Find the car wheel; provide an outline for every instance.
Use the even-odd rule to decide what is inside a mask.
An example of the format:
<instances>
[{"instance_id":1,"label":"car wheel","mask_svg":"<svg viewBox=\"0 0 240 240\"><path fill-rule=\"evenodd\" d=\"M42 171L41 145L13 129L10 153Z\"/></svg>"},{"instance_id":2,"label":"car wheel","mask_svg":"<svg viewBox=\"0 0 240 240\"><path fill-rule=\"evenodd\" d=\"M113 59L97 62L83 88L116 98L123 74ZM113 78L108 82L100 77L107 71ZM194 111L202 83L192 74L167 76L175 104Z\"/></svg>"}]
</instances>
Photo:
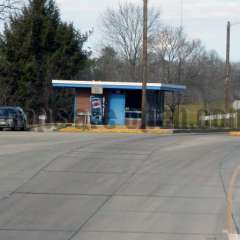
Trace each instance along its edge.
<instances>
[{"instance_id":1,"label":"car wheel","mask_svg":"<svg viewBox=\"0 0 240 240\"><path fill-rule=\"evenodd\" d=\"M3 128L0 128L0 131L3 131Z\"/></svg>"},{"instance_id":2,"label":"car wheel","mask_svg":"<svg viewBox=\"0 0 240 240\"><path fill-rule=\"evenodd\" d=\"M17 128L15 124L14 123L13 127L11 127L12 132L13 131L17 131Z\"/></svg>"},{"instance_id":3,"label":"car wheel","mask_svg":"<svg viewBox=\"0 0 240 240\"><path fill-rule=\"evenodd\" d=\"M26 131L26 124L25 124L21 127L21 131Z\"/></svg>"}]
</instances>

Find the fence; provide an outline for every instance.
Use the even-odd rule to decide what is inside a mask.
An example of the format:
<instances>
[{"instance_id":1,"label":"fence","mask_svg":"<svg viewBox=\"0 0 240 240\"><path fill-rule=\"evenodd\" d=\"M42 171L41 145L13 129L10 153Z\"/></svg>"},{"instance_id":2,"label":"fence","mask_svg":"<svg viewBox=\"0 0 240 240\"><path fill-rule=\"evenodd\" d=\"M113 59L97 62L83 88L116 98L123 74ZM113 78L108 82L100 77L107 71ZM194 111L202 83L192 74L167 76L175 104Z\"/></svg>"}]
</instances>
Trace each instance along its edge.
<instances>
[{"instance_id":1,"label":"fence","mask_svg":"<svg viewBox=\"0 0 240 240\"><path fill-rule=\"evenodd\" d=\"M201 125L209 126L210 128L215 127L225 127L238 128L238 124L239 122L238 118L239 116L238 112L234 112L236 113L219 114L211 115L203 115L200 117Z\"/></svg>"}]
</instances>

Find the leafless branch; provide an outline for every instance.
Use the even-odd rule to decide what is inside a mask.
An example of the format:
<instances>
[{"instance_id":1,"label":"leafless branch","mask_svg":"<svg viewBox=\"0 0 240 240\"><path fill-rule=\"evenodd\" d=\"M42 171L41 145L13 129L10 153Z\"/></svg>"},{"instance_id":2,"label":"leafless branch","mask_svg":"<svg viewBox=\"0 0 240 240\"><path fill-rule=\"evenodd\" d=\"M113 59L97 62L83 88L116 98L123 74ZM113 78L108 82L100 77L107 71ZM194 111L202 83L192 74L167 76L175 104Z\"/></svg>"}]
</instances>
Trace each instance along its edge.
<instances>
[{"instance_id":1,"label":"leafless branch","mask_svg":"<svg viewBox=\"0 0 240 240\"><path fill-rule=\"evenodd\" d=\"M102 17L103 29L104 38L108 45L110 43L123 59L127 61L132 68L133 78L134 78L137 63L138 65L141 55L142 43L143 15L143 11L142 6L127 2L123 2L125 3L120 3L116 9L107 9ZM159 19L160 15L159 11L152 8L150 8L149 13L149 23L148 27L149 39L151 40L156 32L156 30L159 30Z\"/></svg>"},{"instance_id":2,"label":"leafless branch","mask_svg":"<svg viewBox=\"0 0 240 240\"><path fill-rule=\"evenodd\" d=\"M0 19L1 21L7 19L5 18L9 18L8 17L11 12L19 10L18 6L19 6L21 0L0 0Z\"/></svg>"}]
</instances>

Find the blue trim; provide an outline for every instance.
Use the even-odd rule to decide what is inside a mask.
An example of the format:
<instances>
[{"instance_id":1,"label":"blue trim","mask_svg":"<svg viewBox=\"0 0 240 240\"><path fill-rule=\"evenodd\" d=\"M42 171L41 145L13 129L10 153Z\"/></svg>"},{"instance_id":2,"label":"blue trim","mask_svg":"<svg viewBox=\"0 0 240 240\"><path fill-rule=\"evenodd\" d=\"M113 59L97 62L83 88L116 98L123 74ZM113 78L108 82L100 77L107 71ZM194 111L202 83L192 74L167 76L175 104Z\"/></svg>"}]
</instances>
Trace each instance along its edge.
<instances>
[{"instance_id":1,"label":"blue trim","mask_svg":"<svg viewBox=\"0 0 240 240\"><path fill-rule=\"evenodd\" d=\"M184 86L174 86L174 84L171 88L171 86L161 86L163 87L149 86L146 88L149 90L154 90L171 91L182 91L186 89L186 87ZM117 85L119 86L111 85L100 85L105 89L114 89L131 90L141 90L142 88L142 86L135 86ZM67 84L53 83L53 87L68 88L91 88L92 86L93 85L87 84Z\"/></svg>"}]
</instances>

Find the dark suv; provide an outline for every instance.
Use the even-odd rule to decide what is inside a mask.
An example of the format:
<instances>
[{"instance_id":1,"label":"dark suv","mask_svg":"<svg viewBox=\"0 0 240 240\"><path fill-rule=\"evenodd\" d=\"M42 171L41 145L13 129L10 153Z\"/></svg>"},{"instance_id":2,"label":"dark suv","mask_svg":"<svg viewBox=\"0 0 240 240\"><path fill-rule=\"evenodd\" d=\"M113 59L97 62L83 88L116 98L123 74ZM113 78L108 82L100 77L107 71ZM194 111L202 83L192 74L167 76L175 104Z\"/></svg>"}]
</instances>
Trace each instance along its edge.
<instances>
[{"instance_id":1,"label":"dark suv","mask_svg":"<svg viewBox=\"0 0 240 240\"><path fill-rule=\"evenodd\" d=\"M4 128L8 128L12 130L26 130L27 126L27 121L26 116L23 110L19 107L0 107L0 130L3 130Z\"/></svg>"}]
</instances>

